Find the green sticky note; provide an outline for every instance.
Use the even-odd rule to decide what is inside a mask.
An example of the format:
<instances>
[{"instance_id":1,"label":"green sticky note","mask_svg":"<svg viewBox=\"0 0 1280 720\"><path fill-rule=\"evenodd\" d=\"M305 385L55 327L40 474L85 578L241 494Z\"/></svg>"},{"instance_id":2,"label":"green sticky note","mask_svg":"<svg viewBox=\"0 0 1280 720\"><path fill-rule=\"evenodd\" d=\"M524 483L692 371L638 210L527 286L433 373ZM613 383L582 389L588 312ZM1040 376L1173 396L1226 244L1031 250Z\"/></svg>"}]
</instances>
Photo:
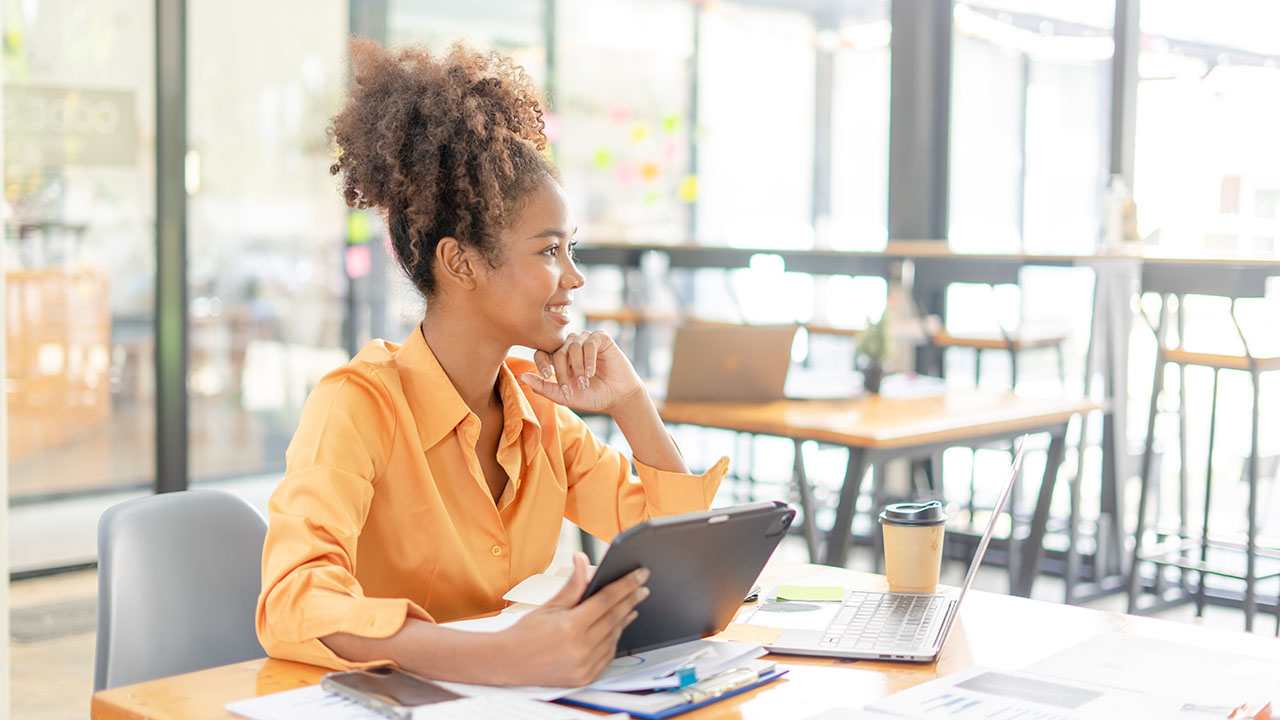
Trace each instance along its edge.
<instances>
[{"instance_id":1,"label":"green sticky note","mask_svg":"<svg viewBox=\"0 0 1280 720\"><path fill-rule=\"evenodd\" d=\"M777 589L777 600L782 601L840 602L844 600L844 588L836 586L818 586L780 585Z\"/></svg>"}]
</instances>

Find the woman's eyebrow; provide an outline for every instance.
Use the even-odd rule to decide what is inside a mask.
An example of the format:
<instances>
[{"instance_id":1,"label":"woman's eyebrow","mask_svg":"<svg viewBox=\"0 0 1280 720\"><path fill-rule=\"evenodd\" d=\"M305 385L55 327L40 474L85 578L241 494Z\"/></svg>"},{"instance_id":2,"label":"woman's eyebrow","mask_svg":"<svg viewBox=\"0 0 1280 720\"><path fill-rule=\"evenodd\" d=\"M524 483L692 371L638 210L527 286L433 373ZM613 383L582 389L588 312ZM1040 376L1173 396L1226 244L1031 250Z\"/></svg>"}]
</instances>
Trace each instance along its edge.
<instances>
[{"instance_id":1,"label":"woman's eyebrow","mask_svg":"<svg viewBox=\"0 0 1280 720\"><path fill-rule=\"evenodd\" d=\"M553 237L562 240L569 238L576 234L578 228L574 228L570 233L563 230L553 228L544 230L530 237L530 239L539 239Z\"/></svg>"}]
</instances>

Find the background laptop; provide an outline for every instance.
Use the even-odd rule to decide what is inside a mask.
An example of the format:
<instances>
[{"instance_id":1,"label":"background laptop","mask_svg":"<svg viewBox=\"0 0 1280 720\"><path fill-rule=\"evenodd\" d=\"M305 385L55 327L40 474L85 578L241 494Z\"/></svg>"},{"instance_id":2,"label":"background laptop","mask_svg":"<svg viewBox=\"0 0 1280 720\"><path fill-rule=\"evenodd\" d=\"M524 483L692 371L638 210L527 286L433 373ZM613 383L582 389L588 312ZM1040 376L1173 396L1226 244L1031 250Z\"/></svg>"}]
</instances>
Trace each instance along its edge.
<instances>
[{"instance_id":1,"label":"background laptop","mask_svg":"<svg viewBox=\"0 0 1280 720\"><path fill-rule=\"evenodd\" d=\"M1007 500L1021 464L1025 439L1024 435L1019 442L1009 474L976 550L959 593L912 594L881 591L846 591L844 600L832 620L828 614L815 613L816 626L811 629L784 630L775 642L765 646L773 653L867 659L900 660L927 662L936 659L954 622L960 605L975 576L987 549L998 517ZM797 627L798 613L786 613L791 627ZM762 605L751 618L743 621L749 623L767 606ZM779 603L779 607L794 603Z\"/></svg>"},{"instance_id":2,"label":"background laptop","mask_svg":"<svg viewBox=\"0 0 1280 720\"><path fill-rule=\"evenodd\" d=\"M791 365L791 351L799 325L744 325L690 324L677 328L665 399L674 402L765 402L787 398L810 399L850 397L860 392L860 382L853 372L841 377L797 378L788 383L788 371Z\"/></svg>"}]
</instances>

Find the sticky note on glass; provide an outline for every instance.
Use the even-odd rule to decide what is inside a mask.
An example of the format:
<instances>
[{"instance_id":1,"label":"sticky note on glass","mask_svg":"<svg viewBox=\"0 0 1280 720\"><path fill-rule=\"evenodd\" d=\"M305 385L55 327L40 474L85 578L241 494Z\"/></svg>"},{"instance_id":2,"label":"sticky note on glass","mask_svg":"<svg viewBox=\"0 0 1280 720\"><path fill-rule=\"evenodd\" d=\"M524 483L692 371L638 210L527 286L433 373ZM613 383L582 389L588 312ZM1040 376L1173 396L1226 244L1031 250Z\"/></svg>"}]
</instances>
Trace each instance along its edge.
<instances>
[{"instance_id":1,"label":"sticky note on glass","mask_svg":"<svg viewBox=\"0 0 1280 720\"><path fill-rule=\"evenodd\" d=\"M839 602L844 600L844 588L837 586L813 586L791 585L781 585L777 587L776 600L781 601Z\"/></svg>"}]
</instances>

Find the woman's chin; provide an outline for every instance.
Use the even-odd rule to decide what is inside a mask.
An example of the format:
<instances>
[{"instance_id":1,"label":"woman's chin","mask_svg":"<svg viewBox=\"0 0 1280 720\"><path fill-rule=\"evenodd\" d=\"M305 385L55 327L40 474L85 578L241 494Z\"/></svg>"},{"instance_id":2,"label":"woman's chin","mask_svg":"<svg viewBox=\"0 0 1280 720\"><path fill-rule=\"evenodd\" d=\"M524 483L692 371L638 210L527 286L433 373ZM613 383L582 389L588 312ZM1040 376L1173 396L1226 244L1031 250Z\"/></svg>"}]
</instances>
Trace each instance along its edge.
<instances>
[{"instance_id":1,"label":"woman's chin","mask_svg":"<svg viewBox=\"0 0 1280 720\"><path fill-rule=\"evenodd\" d=\"M563 328L556 331L543 334L537 341L528 346L536 350L541 350L550 354L560 349L564 344L567 339L569 332L567 328Z\"/></svg>"}]
</instances>

